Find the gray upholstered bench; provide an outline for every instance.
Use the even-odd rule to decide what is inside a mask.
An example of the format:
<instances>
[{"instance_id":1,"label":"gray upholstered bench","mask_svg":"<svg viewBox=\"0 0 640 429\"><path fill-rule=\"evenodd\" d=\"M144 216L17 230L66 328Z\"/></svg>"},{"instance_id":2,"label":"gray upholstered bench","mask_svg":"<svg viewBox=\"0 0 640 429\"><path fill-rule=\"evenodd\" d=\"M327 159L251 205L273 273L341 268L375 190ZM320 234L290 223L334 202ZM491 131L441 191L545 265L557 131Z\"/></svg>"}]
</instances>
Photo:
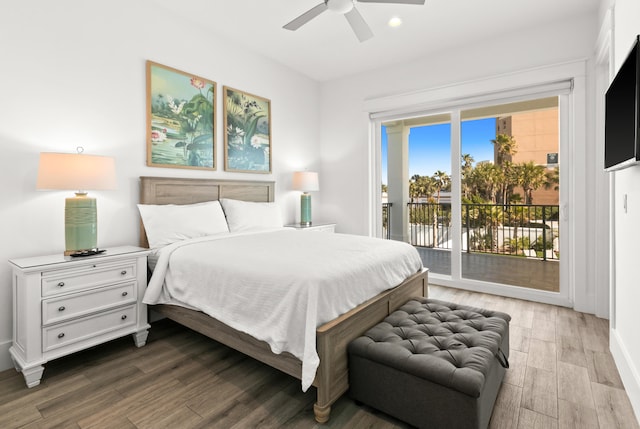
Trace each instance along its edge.
<instances>
[{"instance_id":1,"label":"gray upholstered bench","mask_svg":"<svg viewBox=\"0 0 640 429\"><path fill-rule=\"evenodd\" d=\"M349 362L350 396L354 399L420 428L487 428L497 395L508 364L510 318L508 314L426 298L415 298L406 303L383 321L349 344Z\"/></svg>"}]
</instances>

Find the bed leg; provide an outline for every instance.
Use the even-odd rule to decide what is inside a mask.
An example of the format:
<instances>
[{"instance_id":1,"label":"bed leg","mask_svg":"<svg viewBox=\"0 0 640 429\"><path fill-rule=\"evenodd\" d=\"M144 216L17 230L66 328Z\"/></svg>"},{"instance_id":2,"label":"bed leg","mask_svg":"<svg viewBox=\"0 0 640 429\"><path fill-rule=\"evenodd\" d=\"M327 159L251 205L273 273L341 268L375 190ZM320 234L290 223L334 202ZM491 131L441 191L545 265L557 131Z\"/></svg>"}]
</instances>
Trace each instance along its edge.
<instances>
[{"instance_id":1,"label":"bed leg","mask_svg":"<svg viewBox=\"0 0 640 429\"><path fill-rule=\"evenodd\" d=\"M319 423L325 423L329 420L331 409L331 405L321 406L316 403L314 404L314 408L315 420Z\"/></svg>"}]
</instances>

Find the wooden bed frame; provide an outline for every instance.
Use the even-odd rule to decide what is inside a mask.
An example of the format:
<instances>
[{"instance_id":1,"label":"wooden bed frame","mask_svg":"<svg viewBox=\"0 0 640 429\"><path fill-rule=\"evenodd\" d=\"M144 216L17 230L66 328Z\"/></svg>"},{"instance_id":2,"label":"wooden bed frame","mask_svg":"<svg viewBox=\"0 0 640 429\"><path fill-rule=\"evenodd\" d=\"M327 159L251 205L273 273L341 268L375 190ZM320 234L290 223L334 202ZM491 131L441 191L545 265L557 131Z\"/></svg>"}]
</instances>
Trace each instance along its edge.
<instances>
[{"instance_id":1,"label":"wooden bed frame","mask_svg":"<svg viewBox=\"0 0 640 429\"><path fill-rule=\"evenodd\" d=\"M403 283L392 289L383 292L335 319L319 327L316 332L317 340L316 346L320 362L313 384L317 389L317 401L314 405L315 418L320 424L328 421L332 404L348 390L347 344L356 338L414 296L427 296L427 269L406 279ZM150 177L141 177L141 189L140 204L187 204L229 198L247 201L270 202L274 200L275 182L257 181L233 181L213 179L189 179ZM302 364L300 360L288 353L276 354L272 353L268 344L229 327L223 323L201 312L171 305L154 305L154 310L179 323L290 375L300 379ZM147 238L141 226L140 242L143 247L148 247Z\"/></svg>"}]
</instances>

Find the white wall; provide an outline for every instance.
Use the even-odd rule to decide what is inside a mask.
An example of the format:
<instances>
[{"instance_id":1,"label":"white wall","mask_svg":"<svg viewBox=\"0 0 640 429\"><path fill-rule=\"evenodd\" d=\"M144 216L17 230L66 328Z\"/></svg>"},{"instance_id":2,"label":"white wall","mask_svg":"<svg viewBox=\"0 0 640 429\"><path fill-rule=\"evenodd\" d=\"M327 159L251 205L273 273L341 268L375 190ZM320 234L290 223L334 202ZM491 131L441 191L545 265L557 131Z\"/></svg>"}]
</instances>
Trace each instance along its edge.
<instances>
[{"instance_id":1,"label":"white wall","mask_svg":"<svg viewBox=\"0 0 640 429\"><path fill-rule=\"evenodd\" d=\"M139 218L135 207L138 197L138 177L142 175L160 176L276 180L276 200L282 203L286 221L295 221L299 194L290 191L292 170L304 168L319 169L319 84L278 64L237 46L160 9L152 8L147 0L91 2L81 0L39 1L6 0L0 4L0 62L0 196L0 261L64 251L63 211L65 197L74 195L66 192L43 192L35 190L39 153L45 151L72 152L81 144L87 153L115 156L119 190L90 193L98 198L99 247L137 243ZM145 120L145 63L147 59L208 78L218 83L217 142L218 170L214 172L146 167ZM272 104L273 173L266 176L223 172L222 85L229 85L270 99ZM0 370L10 367L8 351L12 335L11 278L8 263L0 262ZM313 200L320 206L322 197L319 193Z\"/></svg>"},{"instance_id":2,"label":"white wall","mask_svg":"<svg viewBox=\"0 0 640 429\"><path fill-rule=\"evenodd\" d=\"M638 312L637 307L640 302L640 284L638 270L638 246L640 242L640 165L615 173L615 195L614 199L615 223L615 290L612 296L614 318L611 331L611 349L636 415L640 417L640 336L636 330ZM634 39L640 32L640 2L636 0L616 0L614 8L614 48L615 68L616 72L628 54ZM623 197L627 196L627 213L623 209Z\"/></svg>"}]
</instances>

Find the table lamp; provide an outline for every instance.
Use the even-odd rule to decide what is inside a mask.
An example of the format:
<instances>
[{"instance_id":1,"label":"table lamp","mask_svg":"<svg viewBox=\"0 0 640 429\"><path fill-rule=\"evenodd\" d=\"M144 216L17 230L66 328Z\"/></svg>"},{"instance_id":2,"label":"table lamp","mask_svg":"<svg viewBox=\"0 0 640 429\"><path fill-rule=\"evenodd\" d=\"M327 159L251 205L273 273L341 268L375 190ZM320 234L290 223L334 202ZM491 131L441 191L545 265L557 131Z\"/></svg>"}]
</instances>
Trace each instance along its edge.
<instances>
[{"instance_id":1,"label":"table lamp","mask_svg":"<svg viewBox=\"0 0 640 429\"><path fill-rule=\"evenodd\" d=\"M75 190L75 197L66 198L65 209L65 256L84 256L103 252L97 248L97 211L96 199L87 196L87 190L110 190L116 188L116 181L114 159L110 157L82 154L83 149L78 147L78 153L74 154L62 153L41 153L40 158L37 183L37 189L46 190Z\"/></svg>"},{"instance_id":2,"label":"table lamp","mask_svg":"<svg viewBox=\"0 0 640 429\"><path fill-rule=\"evenodd\" d=\"M303 191L301 198L301 225L309 226L312 224L311 217L311 197L308 192L319 190L318 173L316 172L294 172L293 179L293 189Z\"/></svg>"}]
</instances>

